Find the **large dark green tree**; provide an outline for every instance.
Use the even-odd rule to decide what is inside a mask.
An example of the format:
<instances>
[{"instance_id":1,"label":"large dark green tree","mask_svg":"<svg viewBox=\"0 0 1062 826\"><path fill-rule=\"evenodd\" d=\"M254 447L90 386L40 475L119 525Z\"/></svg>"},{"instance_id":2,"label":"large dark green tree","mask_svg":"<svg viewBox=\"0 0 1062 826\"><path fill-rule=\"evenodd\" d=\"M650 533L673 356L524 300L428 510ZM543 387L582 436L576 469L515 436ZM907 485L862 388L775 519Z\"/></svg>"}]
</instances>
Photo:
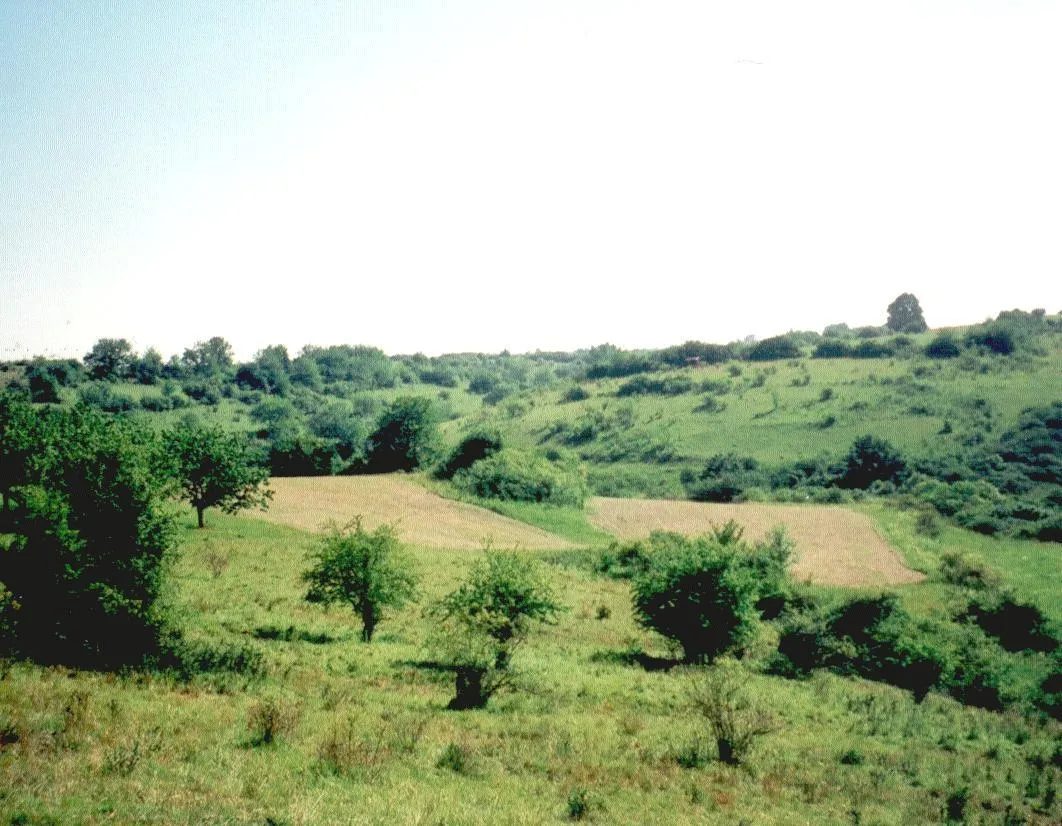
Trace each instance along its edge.
<instances>
[{"instance_id":1,"label":"large dark green tree","mask_svg":"<svg viewBox=\"0 0 1062 826\"><path fill-rule=\"evenodd\" d=\"M917 298L912 293L902 293L887 307L887 327L894 332L903 333L918 333L926 331L928 327L923 316L921 308Z\"/></svg>"},{"instance_id":2,"label":"large dark green tree","mask_svg":"<svg viewBox=\"0 0 1062 826\"><path fill-rule=\"evenodd\" d=\"M32 455L18 449L4 453L4 463L19 465L5 482L12 485L4 542L0 543L0 590L10 593L3 603L0 626L6 630L0 646L6 654L84 667L111 668L137 664L157 653L167 626L165 606L166 577L174 551L173 516L165 507L164 485L152 471L152 436L125 420L109 417L88 409L16 411L22 440L32 440ZM13 411L7 406L7 423Z\"/></svg>"},{"instance_id":3,"label":"large dark green tree","mask_svg":"<svg viewBox=\"0 0 1062 826\"><path fill-rule=\"evenodd\" d=\"M163 434L159 467L175 481L183 498L196 509L198 527L205 527L204 514L208 508L217 507L227 513L254 507L266 507L273 492L267 487L269 471L257 462L251 442L245 435L227 432L217 426L206 426L194 421L188 421Z\"/></svg>"},{"instance_id":4,"label":"large dark green tree","mask_svg":"<svg viewBox=\"0 0 1062 826\"><path fill-rule=\"evenodd\" d=\"M91 350L85 355L83 360L91 378L105 380L117 380L130 377L136 358L136 354L131 343L125 339L102 338L98 340Z\"/></svg>"},{"instance_id":5,"label":"large dark green tree","mask_svg":"<svg viewBox=\"0 0 1062 826\"><path fill-rule=\"evenodd\" d=\"M196 376L205 377L210 377L228 374L234 367L232 346L223 338L216 335L205 342L198 342L191 348L186 349L181 358L181 363L185 369Z\"/></svg>"},{"instance_id":6,"label":"large dark green tree","mask_svg":"<svg viewBox=\"0 0 1062 826\"><path fill-rule=\"evenodd\" d=\"M411 471L430 463L436 458L438 450L438 420L430 399L423 397L406 397L397 398L381 415L376 429L368 439L366 463L369 471L376 472Z\"/></svg>"}]
</instances>

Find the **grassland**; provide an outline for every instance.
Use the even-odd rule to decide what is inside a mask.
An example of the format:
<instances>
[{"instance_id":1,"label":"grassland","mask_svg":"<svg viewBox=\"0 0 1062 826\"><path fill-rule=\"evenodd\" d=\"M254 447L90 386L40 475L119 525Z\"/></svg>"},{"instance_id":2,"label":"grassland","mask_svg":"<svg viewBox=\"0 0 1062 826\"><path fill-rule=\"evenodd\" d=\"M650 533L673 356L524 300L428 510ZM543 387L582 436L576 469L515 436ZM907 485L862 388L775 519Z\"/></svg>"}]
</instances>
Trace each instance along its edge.
<instances>
[{"instance_id":1,"label":"grassland","mask_svg":"<svg viewBox=\"0 0 1062 826\"><path fill-rule=\"evenodd\" d=\"M802 683L764 675L751 655L743 678L750 702L770 715L772 731L757 741L746 764L735 768L698 757L710 751L707 732L688 706L689 676L673 664L666 644L633 622L626 584L557 562L557 551L524 550L541 558L568 609L558 624L533 637L519 656L520 685L479 712L445 712L453 678L431 666L433 627L422 606L455 586L475 551L412 545L423 588L421 603L385 620L371 646L363 644L352 612L307 604L299 578L313 534L258 518L210 513L210 528L199 531L186 519L174 600L190 637L251 647L264 657L265 673L257 677L221 674L184 680L153 674L108 675L7 663L0 680L3 740L0 756L0 817L9 823L342 824L541 824L583 818L602 823L900 824L945 822L949 812L969 822L1049 824L1059 821L1059 724L973 709L934 694L919 704L900 689L822 674ZM912 554L930 561L939 549L906 530L900 514L892 528ZM899 586L910 597L931 585Z\"/></svg>"}]
</instances>

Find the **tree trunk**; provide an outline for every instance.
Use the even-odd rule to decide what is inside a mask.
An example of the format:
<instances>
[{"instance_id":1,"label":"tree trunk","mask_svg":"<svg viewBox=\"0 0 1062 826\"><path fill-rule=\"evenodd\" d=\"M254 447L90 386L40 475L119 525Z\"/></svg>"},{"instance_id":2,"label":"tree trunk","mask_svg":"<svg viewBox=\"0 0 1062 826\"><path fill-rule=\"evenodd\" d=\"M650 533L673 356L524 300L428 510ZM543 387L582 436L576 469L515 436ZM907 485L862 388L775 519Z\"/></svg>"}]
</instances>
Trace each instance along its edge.
<instances>
[{"instance_id":1,"label":"tree trunk","mask_svg":"<svg viewBox=\"0 0 1062 826\"><path fill-rule=\"evenodd\" d=\"M459 667L456 672L456 694L448 707L452 710L460 710L485 707L487 700L483 692L483 681L484 673L482 669L474 667Z\"/></svg>"},{"instance_id":2,"label":"tree trunk","mask_svg":"<svg viewBox=\"0 0 1062 826\"><path fill-rule=\"evenodd\" d=\"M205 527L204 517L205 507L197 506L196 508L197 512L197 516L198 526L201 529Z\"/></svg>"},{"instance_id":3,"label":"tree trunk","mask_svg":"<svg viewBox=\"0 0 1062 826\"><path fill-rule=\"evenodd\" d=\"M371 607L362 610L362 621L363 625L362 636L363 642L370 643L377 623L377 619L374 612Z\"/></svg>"},{"instance_id":4,"label":"tree trunk","mask_svg":"<svg viewBox=\"0 0 1062 826\"><path fill-rule=\"evenodd\" d=\"M734 765L738 763L731 740L726 738L717 738L717 747L720 761L727 764Z\"/></svg>"}]
</instances>

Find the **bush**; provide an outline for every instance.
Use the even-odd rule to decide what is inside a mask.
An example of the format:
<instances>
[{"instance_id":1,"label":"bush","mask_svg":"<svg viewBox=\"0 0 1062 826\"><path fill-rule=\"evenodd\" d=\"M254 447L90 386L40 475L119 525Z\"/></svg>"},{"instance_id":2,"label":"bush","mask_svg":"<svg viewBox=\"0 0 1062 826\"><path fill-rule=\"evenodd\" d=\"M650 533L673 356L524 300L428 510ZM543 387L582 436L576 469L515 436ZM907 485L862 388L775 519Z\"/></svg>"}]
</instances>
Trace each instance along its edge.
<instances>
[{"instance_id":1,"label":"bush","mask_svg":"<svg viewBox=\"0 0 1062 826\"><path fill-rule=\"evenodd\" d=\"M971 600L960 616L972 621L990 636L995 638L1005 650L1013 652L1028 650L1051 653L1059 646L1059 641L1055 636L1046 617L1038 607L1018 599L1010 593L990 590L981 593Z\"/></svg>"},{"instance_id":2,"label":"bush","mask_svg":"<svg viewBox=\"0 0 1062 826\"><path fill-rule=\"evenodd\" d=\"M370 642L385 608L399 608L414 597L416 590L416 579L409 570L409 563L401 556L401 548L394 526L382 525L370 532L363 528L360 516L342 527L330 524L311 556L312 567L302 573L302 580L310 585L306 597L308 601L327 605L337 602L349 604L361 620L363 642Z\"/></svg>"},{"instance_id":3,"label":"bush","mask_svg":"<svg viewBox=\"0 0 1062 826\"><path fill-rule=\"evenodd\" d=\"M369 437L366 459L366 468L373 472L411 471L429 464L435 459L438 446L438 418L430 399L422 397L407 397L397 398L381 415L374 433Z\"/></svg>"},{"instance_id":4,"label":"bush","mask_svg":"<svg viewBox=\"0 0 1062 826\"><path fill-rule=\"evenodd\" d=\"M588 494L588 487L578 467L553 463L540 456L510 448L505 448L486 457L455 474L454 481L461 488L481 498L531 502L582 507Z\"/></svg>"},{"instance_id":5,"label":"bush","mask_svg":"<svg viewBox=\"0 0 1062 826\"><path fill-rule=\"evenodd\" d=\"M699 475L685 481L687 492L690 498L696 501L730 502L740 497L746 489L765 485L766 479L757 461L750 457L744 457L732 454L716 454L710 458Z\"/></svg>"},{"instance_id":6,"label":"bush","mask_svg":"<svg viewBox=\"0 0 1062 826\"><path fill-rule=\"evenodd\" d=\"M839 487L851 489L868 489L874 482L899 483L905 478L907 471L904 458L889 442L868 435L856 440L850 449L836 482Z\"/></svg>"},{"instance_id":7,"label":"bush","mask_svg":"<svg viewBox=\"0 0 1062 826\"><path fill-rule=\"evenodd\" d=\"M820 359L833 358L841 358L850 357L852 353L850 346L845 342L841 340L834 339L820 342L813 351L812 358Z\"/></svg>"},{"instance_id":8,"label":"bush","mask_svg":"<svg viewBox=\"0 0 1062 826\"><path fill-rule=\"evenodd\" d=\"M925 355L931 358L938 359L946 359L955 358L961 355L961 348L951 335L947 333L942 333L926 346Z\"/></svg>"},{"instance_id":9,"label":"bush","mask_svg":"<svg viewBox=\"0 0 1062 826\"><path fill-rule=\"evenodd\" d=\"M708 662L724 652L739 649L750 642L756 630L759 617L756 605L765 583L761 569L762 561L756 559L744 543L719 536L703 536L689 540L678 534L657 533L650 537L650 549L647 568L632 578L632 595L636 620L642 625L656 631L681 646L686 662Z\"/></svg>"},{"instance_id":10,"label":"bush","mask_svg":"<svg viewBox=\"0 0 1062 826\"><path fill-rule=\"evenodd\" d=\"M5 611L0 623L9 627L0 644L0 650L41 661L104 669L140 664L158 654L161 640L170 623L162 598L175 551L175 530L172 516L166 508L163 482L150 471L151 436L125 420L106 417L85 408L72 410L31 410L23 423L32 429L25 434L34 459L19 470L5 465L30 458L5 448L3 471L19 477L18 497L4 530L12 535L0 557L0 578L19 610ZM18 435L14 430L23 426L6 411L1 436L6 441Z\"/></svg>"},{"instance_id":11,"label":"bush","mask_svg":"<svg viewBox=\"0 0 1062 826\"><path fill-rule=\"evenodd\" d=\"M452 479L458 471L466 470L476 463L498 452L502 447L501 435L496 431L477 431L465 437L448 458L436 471L436 477L442 479Z\"/></svg>"},{"instance_id":12,"label":"bush","mask_svg":"<svg viewBox=\"0 0 1062 826\"><path fill-rule=\"evenodd\" d=\"M689 701L693 711L701 717L715 741L719 761L733 765L740 764L746 757L755 739L776 729L776 725L769 715L753 706L747 691L748 676L736 661L725 658L712 667L691 672L688 687Z\"/></svg>"},{"instance_id":13,"label":"bush","mask_svg":"<svg viewBox=\"0 0 1062 826\"><path fill-rule=\"evenodd\" d=\"M793 359L800 358L802 354L800 348L787 336L778 336L765 339L754 344L749 350L745 357L750 361L764 361Z\"/></svg>"},{"instance_id":14,"label":"bush","mask_svg":"<svg viewBox=\"0 0 1062 826\"><path fill-rule=\"evenodd\" d=\"M83 404L96 408L105 412L117 413L131 410L135 407L135 403L129 395L115 390L108 382L93 382L81 387L78 392L79 401Z\"/></svg>"},{"instance_id":15,"label":"bush","mask_svg":"<svg viewBox=\"0 0 1062 826\"><path fill-rule=\"evenodd\" d=\"M623 383L617 390L615 394L619 397L642 395L662 395L667 396L680 395L690 392L694 386L693 381L685 377L671 377L656 379L645 376L640 376Z\"/></svg>"},{"instance_id":16,"label":"bush","mask_svg":"<svg viewBox=\"0 0 1062 826\"><path fill-rule=\"evenodd\" d=\"M439 620L437 644L443 659L456 673L456 694L449 707L453 709L480 708L500 689L510 682L512 657L537 623L554 623L562 608L533 560L513 553L501 553L488 550L484 558L473 565L466 582L437 604L432 612Z\"/></svg>"},{"instance_id":17,"label":"bush","mask_svg":"<svg viewBox=\"0 0 1062 826\"><path fill-rule=\"evenodd\" d=\"M946 583L973 590L980 591L998 588L1002 581L1000 575L989 567L982 561L959 552L945 552L941 557L939 571L941 579Z\"/></svg>"}]
</instances>

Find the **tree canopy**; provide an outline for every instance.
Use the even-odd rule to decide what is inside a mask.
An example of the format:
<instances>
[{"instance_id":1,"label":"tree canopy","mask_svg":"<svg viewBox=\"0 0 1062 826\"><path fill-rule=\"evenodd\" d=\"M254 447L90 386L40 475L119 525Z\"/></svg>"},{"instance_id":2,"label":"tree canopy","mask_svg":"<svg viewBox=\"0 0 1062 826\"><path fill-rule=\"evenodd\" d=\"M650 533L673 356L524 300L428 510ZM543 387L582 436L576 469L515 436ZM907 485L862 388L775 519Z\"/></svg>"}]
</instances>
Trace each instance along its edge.
<instances>
[{"instance_id":1,"label":"tree canopy","mask_svg":"<svg viewBox=\"0 0 1062 826\"><path fill-rule=\"evenodd\" d=\"M338 602L349 604L361 619L363 640L370 643L385 608L399 608L415 596L416 581L406 560L401 556L401 547L395 528L384 524L371 531L365 530L359 517L342 527L331 524L311 557L312 566L302 574L302 579L309 585L306 599L311 602L329 604Z\"/></svg>"},{"instance_id":2,"label":"tree canopy","mask_svg":"<svg viewBox=\"0 0 1062 826\"><path fill-rule=\"evenodd\" d=\"M253 507L266 507L273 493L267 486L269 475L267 469L257 463L250 440L243 434L228 433L218 426L206 426L193 421L188 421L163 434L160 465L176 483L184 499L196 509L198 526L204 527L204 511L211 507L218 507L227 513Z\"/></svg>"},{"instance_id":3,"label":"tree canopy","mask_svg":"<svg viewBox=\"0 0 1062 826\"><path fill-rule=\"evenodd\" d=\"M902 293L887 307L887 327L892 331L904 333L918 333L926 331L928 327L923 316L921 308L917 298L912 293Z\"/></svg>"},{"instance_id":4,"label":"tree canopy","mask_svg":"<svg viewBox=\"0 0 1062 826\"><path fill-rule=\"evenodd\" d=\"M89 409L28 411L8 402L4 410L5 526L7 548L0 556L0 582L10 594L0 607L0 627L7 629L0 645L5 652L42 661L97 668L111 668L137 664L157 652L166 627L165 584L175 545L172 514L166 509L164 483L151 471L152 436L126 420L105 416ZM7 425L17 426L14 436Z\"/></svg>"}]
</instances>

